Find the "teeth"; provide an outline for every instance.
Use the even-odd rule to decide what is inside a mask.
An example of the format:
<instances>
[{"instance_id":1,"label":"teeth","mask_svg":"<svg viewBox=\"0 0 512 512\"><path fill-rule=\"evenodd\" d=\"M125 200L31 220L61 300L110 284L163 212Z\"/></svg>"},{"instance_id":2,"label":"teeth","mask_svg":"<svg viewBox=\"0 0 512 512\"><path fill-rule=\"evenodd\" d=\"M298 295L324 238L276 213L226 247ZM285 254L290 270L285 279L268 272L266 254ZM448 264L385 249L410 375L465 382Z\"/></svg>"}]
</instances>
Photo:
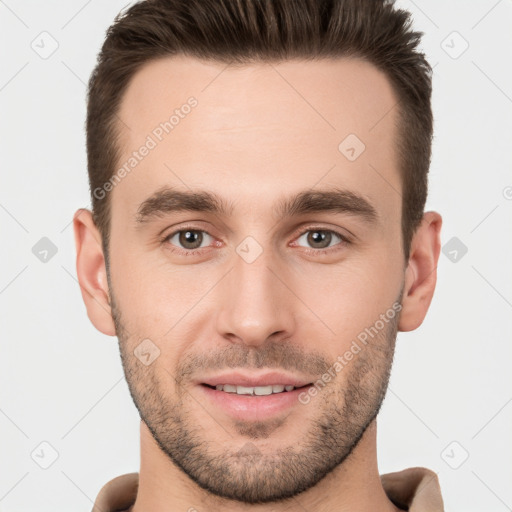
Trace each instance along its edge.
<instances>
[{"instance_id":1,"label":"teeth","mask_svg":"<svg viewBox=\"0 0 512 512\"><path fill-rule=\"evenodd\" d=\"M236 386L236 393L239 394L247 394L251 395L254 394L255 388L242 386Z\"/></svg>"},{"instance_id":2,"label":"teeth","mask_svg":"<svg viewBox=\"0 0 512 512\"><path fill-rule=\"evenodd\" d=\"M272 385L268 385L270 386L259 386L254 388L254 394L257 395L269 395L273 393L273 389Z\"/></svg>"},{"instance_id":3,"label":"teeth","mask_svg":"<svg viewBox=\"0 0 512 512\"><path fill-rule=\"evenodd\" d=\"M241 395L255 395L260 396L269 395L275 393L280 393L284 391L291 391L295 389L294 386L290 385L285 386L281 385L255 386L255 387L238 386L227 384L222 385L218 384L214 389L230 393L235 393Z\"/></svg>"}]
</instances>

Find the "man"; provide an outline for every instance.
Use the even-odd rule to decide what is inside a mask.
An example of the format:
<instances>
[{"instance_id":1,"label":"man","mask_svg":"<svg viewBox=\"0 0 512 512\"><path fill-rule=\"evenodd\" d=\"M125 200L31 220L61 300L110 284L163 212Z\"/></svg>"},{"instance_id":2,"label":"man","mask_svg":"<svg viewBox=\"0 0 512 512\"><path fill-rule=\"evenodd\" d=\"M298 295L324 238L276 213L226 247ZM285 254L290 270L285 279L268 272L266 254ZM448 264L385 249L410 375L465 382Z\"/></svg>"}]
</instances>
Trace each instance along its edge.
<instances>
[{"instance_id":1,"label":"man","mask_svg":"<svg viewBox=\"0 0 512 512\"><path fill-rule=\"evenodd\" d=\"M77 210L74 219L78 276L90 320L100 332L118 337L122 362L130 392L141 417L141 470L107 482L97 497L94 510L167 511L441 511L443 507L437 476L424 467L379 476L376 453L376 417L386 392L397 332L414 330L423 322L434 292L440 244L441 216L424 210L432 138L431 68L416 48L421 35L410 30L409 14L384 1L364 0L154 0L135 4L111 26L90 82L87 125L88 162L93 208Z\"/></svg>"}]
</instances>

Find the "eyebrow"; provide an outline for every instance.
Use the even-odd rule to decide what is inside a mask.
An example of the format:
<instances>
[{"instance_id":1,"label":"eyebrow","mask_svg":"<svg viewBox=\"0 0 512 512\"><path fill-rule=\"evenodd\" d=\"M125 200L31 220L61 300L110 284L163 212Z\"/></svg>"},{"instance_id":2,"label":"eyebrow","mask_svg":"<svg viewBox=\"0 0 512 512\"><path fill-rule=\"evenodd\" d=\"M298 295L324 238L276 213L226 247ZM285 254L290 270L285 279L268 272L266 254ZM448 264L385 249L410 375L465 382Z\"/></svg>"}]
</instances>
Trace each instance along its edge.
<instances>
[{"instance_id":1,"label":"eyebrow","mask_svg":"<svg viewBox=\"0 0 512 512\"><path fill-rule=\"evenodd\" d=\"M291 197L281 197L273 208L274 215L280 219L311 213L329 212L346 214L356 216L371 224L375 223L378 218L377 211L367 199L350 191L336 188L324 190L304 190ZM189 191L182 191L164 186L140 204L136 216L136 224L144 224L156 218L175 212L185 211L211 213L226 217L231 216L234 209L234 204L218 195L205 190Z\"/></svg>"}]
</instances>

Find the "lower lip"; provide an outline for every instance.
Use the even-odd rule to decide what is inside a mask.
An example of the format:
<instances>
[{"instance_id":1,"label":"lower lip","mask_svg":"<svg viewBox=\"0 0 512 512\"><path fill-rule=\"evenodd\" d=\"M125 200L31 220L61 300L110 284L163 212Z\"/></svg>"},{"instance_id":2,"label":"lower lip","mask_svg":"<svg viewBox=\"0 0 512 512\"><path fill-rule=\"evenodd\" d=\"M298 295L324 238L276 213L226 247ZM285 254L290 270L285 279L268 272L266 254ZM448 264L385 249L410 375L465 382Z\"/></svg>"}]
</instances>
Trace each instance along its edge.
<instances>
[{"instance_id":1,"label":"lower lip","mask_svg":"<svg viewBox=\"0 0 512 512\"><path fill-rule=\"evenodd\" d=\"M255 396L251 395L239 395L235 393L230 393L214 389L204 385L199 385L200 388L207 398L229 415L237 420L246 421L259 421L264 420L288 410L293 406L302 403L297 399L301 393L306 392L310 386L306 386L289 391L268 395Z\"/></svg>"}]
</instances>

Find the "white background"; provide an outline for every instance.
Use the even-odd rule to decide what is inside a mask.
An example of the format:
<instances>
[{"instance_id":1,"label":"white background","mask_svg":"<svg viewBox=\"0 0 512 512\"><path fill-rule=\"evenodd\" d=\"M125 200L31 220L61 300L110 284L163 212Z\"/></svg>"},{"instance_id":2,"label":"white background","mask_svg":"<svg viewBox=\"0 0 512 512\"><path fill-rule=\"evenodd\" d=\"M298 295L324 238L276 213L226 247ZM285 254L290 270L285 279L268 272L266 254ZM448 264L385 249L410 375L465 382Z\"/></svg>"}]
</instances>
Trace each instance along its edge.
<instances>
[{"instance_id":1,"label":"white background","mask_svg":"<svg viewBox=\"0 0 512 512\"><path fill-rule=\"evenodd\" d=\"M85 87L107 28L127 1L0 1L0 32L2 51L0 74L0 136L1 152L0 223L2 231L0 289L1 333L0 388L0 511L89 511L100 488L110 478L139 469L139 419L124 379L116 339L98 333L88 320L76 279L72 216L77 207L89 207L85 146ZM454 263L443 253L440 259L436 294L426 321L417 331L399 335L393 374L380 418L378 444L380 473L421 465L438 472L447 511L512 511L512 373L510 369L512 350L512 199L512 2L508 0L463 1L403 0L399 4L412 12L416 29L424 31L423 48L433 67L435 134L428 206L444 215L443 246L455 236L469 250ZM43 237L48 237L59 251L44 264L33 254L32 247ZM45 60L31 48L44 37L47 52L54 38L59 47ZM50 463L52 450L44 442L58 452L58 459L46 470L35 462Z\"/></svg>"}]
</instances>

